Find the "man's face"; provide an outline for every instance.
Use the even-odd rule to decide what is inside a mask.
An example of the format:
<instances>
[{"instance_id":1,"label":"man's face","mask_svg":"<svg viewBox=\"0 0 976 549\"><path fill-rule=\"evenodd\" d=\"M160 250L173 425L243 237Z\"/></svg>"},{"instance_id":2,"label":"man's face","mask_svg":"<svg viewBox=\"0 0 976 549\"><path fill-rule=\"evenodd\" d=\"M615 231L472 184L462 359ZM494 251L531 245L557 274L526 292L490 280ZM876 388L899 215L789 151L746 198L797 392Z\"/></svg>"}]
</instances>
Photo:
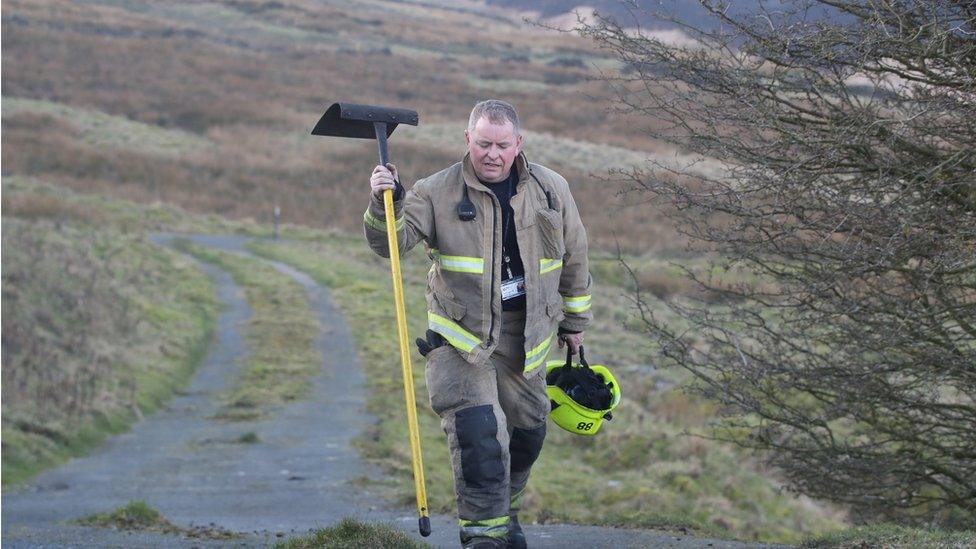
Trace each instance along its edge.
<instances>
[{"instance_id":1,"label":"man's face","mask_svg":"<svg viewBox=\"0 0 976 549\"><path fill-rule=\"evenodd\" d=\"M466 141L471 160L478 178L484 182L491 183L501 182L507 178L515 159L522 150L522 136L515 134L514 125L506 119L503 125L490 122L487 117L482 117L471 131L465 130Z\"/></svg>"}]
</instances>

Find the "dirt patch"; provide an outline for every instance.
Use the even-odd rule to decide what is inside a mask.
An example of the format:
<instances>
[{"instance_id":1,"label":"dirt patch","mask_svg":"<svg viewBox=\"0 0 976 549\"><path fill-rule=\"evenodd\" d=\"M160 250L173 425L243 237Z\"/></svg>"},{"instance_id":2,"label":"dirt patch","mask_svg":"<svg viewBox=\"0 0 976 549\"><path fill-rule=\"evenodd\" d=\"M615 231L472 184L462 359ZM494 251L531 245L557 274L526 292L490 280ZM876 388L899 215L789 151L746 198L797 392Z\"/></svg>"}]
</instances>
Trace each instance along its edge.
<instances>
[{"instance_id":1,"label":"dirt patch","mask_svg":"<svg viewBox=\"0 0 976 549\"><path fill-rule=\"evenodd\" d=\"M186 528L179 527L168 520L158 511L150 507L143 501L134 501L109 513L95 514L72 522L82 526L90 526L130 531L147 531L168 534L178 534L188 538L217 539L241 539L243 535L220 527L211 522L208 526L192 525Z\"/></svg>"}]
</instances>

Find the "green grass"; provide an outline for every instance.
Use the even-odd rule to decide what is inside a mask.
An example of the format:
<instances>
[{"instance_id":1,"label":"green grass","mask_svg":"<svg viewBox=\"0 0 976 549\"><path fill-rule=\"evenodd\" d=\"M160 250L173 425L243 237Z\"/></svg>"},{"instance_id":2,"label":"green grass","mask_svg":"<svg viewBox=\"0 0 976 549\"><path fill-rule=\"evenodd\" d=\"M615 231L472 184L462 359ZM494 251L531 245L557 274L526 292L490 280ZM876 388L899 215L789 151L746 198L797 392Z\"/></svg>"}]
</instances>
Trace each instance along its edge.
<instances>
[{"instance_id":1,"label":"green grass","mask_svg":"<svg viewBox=\"0 0 976 549\"><path fill-rule=\"evenodd\" d=\"M20 216L6 208L11 197L5 184L3 227L3 377L2 468L4 485L21 482L40 471L91 451L111 434L122 432L133 422L157 409L176 389L184 385L201 362L210 339L217 310L211 280L176 253L151 245L140 235L122 231L102 217L98 223L65 215L43 215L36 207L31 215ZM57 212L79 212L77 203L41 201Z\"/></svg>"},{"instance_id":2,"label":"green grass","mask_svg":"<svg viewBox=\"0 0 976 549\"><path fill-rule=\"evenodd\" d=\"M260 442L260 439L256 432L247 432L238 437L234 442L241 444L254 444Z\"/></svg>"},{"instance_id":3,"label":"green grass","mask_svg":"<svg viewBox=\"0 0 976 549\"><path fill-rule=\"evenodd\" d=\"M41 471L92 451L111 435L126 431L132 423L151 413L187 382L206 354L218 309L211 280L182 254L148 243L147 232L174 230L193 232L266 234L269 230L251 222L236 222L213 216L192 215L172 205L146 204L79 193L35 178L3 177L3 190L3 369L2 476L4 486L23 482ZM302 337L309 338L316 328L308 323L304 294L287 280L290 293L283 303L299 312ZM287 381L265 404L287 399L300 393L297 382ZM282 345L290 346L277 356L291 358L294 339L285 338ZM255 409L243 408L240 415L255 415ZM233 396L244 402L249 396L246 391ZM296 362L307 366L310 358L300 356ZM260 380L260 386L273 382L273 377ZM264 345L270 355L275 349Z\"/></svg>"},{"instance_id":4,"label":"green grass","mask_svg":"<svg viewBox=\"0 0 976 549\"><path fill-rule=\"evenodd\" d=\"M58 185L32 177L13 176L2 178L2 209L4 218L16 218L25 221L44 221L79 227L104 227L141 237L152 231L162 232L243 233L262 234L271 230L251 222L229 220L216 215L192 215L176 206L159 202L147 204L93 194L79 193Z\"/></svg>"},{"instance_id":5,"label":"green grass","mask_svg":"<svg viewBox=\"0 0 976 549\"><path fill-rule=\"evenodd\" d=\"M803 541L800 546L806 548L875 548L908 549L922 548L937 549L962 549L976 547L976 532L970 531L963 532L934 529L924 529L912 528L891 524L870 525L846 529L821 536L811 537Z\"/></svg>"},{"instance_id":6,"label":"green grass","mask_svg":"<svg viewBox=\"0 0 976 549\"><path fill-rule=\"evenodd\" d=\"M363 453L392 473L390 495L400 504L410 504L414 499L408 432L403 412L404 403L391 281L388 262L372 254L361 239L336 232L303 244L256 242L249 247L257 254L291 264L330 288L332 296L345 313L355 340L360 361L365 369L369 393L366 409L380 420L355 442ZM414 380L430 508L436 512L452 512L454 504L453 487L446 445L437 416L428 408L423 361L411 344ZM422 279L427 266L420 254L414 253L403 258L402 267L405 277L405 303L408 313L408 329L412 338L425 330L425 318L417 312L425 310L423 288L412 282Z\"/></svg>"},{"instance_id":7,"label":"green grass","mask_svg":"<svg viewBox=\"0 0 976 549\"><path fill-rule=\"evenodd\" d=\"M133 501L127 504L107 513L94 514L75 521L76 524L88 526L103 527L111 527L124 530L148 530L172 533L178 532L179 528L172 524L158 511L150 507L143 501Z\"/></svg>"},{"instance_id":8,"label":"green grass","mask_svg":"<svg viewBox=\"0 0 976 549\"><path fill-rule=\"evenodd\" d=\"M368 549L378 548L421 549L432 547L429 545L412 539L402 532L384 524L376 524L364 523L347 517L335 526L317 530L308 535L287 540L274 545L274 549L309 549L342 547L351 549L355 548Z\"/></svg>"},{"instance_id":9,"label":"green grass","mask_svg":"<svg viewBox=\"0 0 976 549\"><path fill-rule=\"evenodd\" d=\"M757 461L733 447L686 433L706 433L715 408L682 392L680 386L688 380L681 371L656 369L653 361L656 351L640 332L625 288L598 281L594 292L595 325L587 335L588 357L610 366L622 384L623 400L612 421L593 439L572 435L551 424L545 447L527 489L523 518L527 522L557 522L659 528L740 539L793 542L808 534L824 532L841 527L840 513L782 492L772 471L765 471ZM403 401L388 261L372 254L362 237L333 233L296 242L255 242L250 248L257 254L291 264L329 287L350 323L369 385L368 410L381 420L357 442L363 453L393 474L387 490L398 503L410 505L413 497L408 436L402 411ZM430 509L453 514L455 505L448 451L438 418L428 407L422 359L413 349L412 356ZM415 250L403 258L405 297L411 339L424 331L424 280L429 264L421 251Z\"/></svg>"},{"instance_id":10,"label":"green grass","mask_svg":"<svg viewBox=\"0 0 976 549\"><path fill-rule=\"evenodd\" d=\"M234 421L246 421L258 419L275 406L299 399L309 391L308 379L317 371L320 364L319 354L313 343L320 327L309 307L306 291L288 275L282 274L261 261L215 250L179 239L175 245L180 250L225 269L244 290L252 312L247 328L248 358L242 373L225 396L216 417Z\"/></svg>"},{"instance_id":11,"label":"green grass","mask_svg":"<svg viewBox=\"0 0 976 549\"><path fill-rule=\"evenodd\" d=\"M77 525L132 531L146 531L167 534L177 534L192 538L221 539L223 540L241 538L241 534L211 526L205 527L196 526L189 528L182 528L172 523L157 510L151 507L145 501L133 501L110 512L95 514L73 521Z\"/></svg>"},{"instance_id":12,"label":"green grass","mask_svg":"<svg viewBox=\"0 0 976 549\"><path fill-rule=\"evenodd\" d=\"M137 151L162 156L177 158L212 147L213 143L207 139L186 131L163 128L152 124L148 124L94 110L72 107L64 104L47 101L13 97L4 97L2 108L4 117L13 116L34 115L69 126L75 133L78 141L94 147Z\"/></svg>"},{"instance_id":13,"label":"green grass","mask_svg":"<svg viewBox=\"0 0 976 549\"><path fill-rule=\"evenodd\" d=\"M121 411L114 414L99 413L85 419L69 421L42 421L29 417L11 417L13 413L5 412L2 434L3 446L3 486L15 485L29 479L41 471L60 464L71 458L85 455L97 447L110 435L124 432L136 419L135 414L127 414Z\"/></svg>"}]
</instances>

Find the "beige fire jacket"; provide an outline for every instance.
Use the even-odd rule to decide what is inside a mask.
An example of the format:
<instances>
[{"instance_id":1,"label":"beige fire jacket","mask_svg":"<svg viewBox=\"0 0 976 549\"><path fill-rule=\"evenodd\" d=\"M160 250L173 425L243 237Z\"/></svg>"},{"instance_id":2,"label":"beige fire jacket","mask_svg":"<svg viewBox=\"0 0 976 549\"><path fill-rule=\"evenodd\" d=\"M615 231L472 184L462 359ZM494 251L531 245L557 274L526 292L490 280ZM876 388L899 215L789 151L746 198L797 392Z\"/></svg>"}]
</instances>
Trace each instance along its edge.
<instances>
[{"instance_id":1,"label":"beige fire jacket","mask_svg":"<svg viewBox=\"0 0 976 549\"><path fill-rule=\"evenodd\" d=\"M470 363L483 363L495 349L500 334L501 304L502 213L498 202L491 191L478 180L467 154L461 162L417 182L394 206L398 244L402 255L421 241L427 242L433 264L427 277L428 328L444 336ZM566 180L557 173L540 165L529 163L521 153L515 162L520 177L510 203L514 211L513 222L525 272L526 313L524 374L528 375L545 362L558 325L570 331L584 331L592 319L586 233ZM364 217L365 236L371 248L380 256L389 257L383 198L372 195ZM462 185L467 185L469 197L477 212L474 221L461 221L456 208L462 198Z\"/></svg>"}]
</instances>

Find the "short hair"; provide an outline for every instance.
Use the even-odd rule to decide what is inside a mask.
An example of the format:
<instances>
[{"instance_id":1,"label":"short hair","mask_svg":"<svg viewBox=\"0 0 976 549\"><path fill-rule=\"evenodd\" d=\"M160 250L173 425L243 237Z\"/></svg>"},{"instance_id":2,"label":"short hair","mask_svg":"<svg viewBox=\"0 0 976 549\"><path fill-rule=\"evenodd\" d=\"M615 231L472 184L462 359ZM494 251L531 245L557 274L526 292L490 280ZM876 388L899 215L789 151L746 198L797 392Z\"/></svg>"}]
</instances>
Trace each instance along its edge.
<instances>
[{"instance_id":1,"label":"short hair","mask_svg":"<svg viewBox=\"0 0 976 549\"><path fill-rule=\"evenodd\" d=\"M468 130L473 131L477 123L482 117L487 117L490 122L496 124L504 124L506 120L513 124L515 135L520 135L520 124L518 115L515 109L511 104L500 100L490 99L477 103L472 110L469 119Z\"/></svg>"}]
</instances>

